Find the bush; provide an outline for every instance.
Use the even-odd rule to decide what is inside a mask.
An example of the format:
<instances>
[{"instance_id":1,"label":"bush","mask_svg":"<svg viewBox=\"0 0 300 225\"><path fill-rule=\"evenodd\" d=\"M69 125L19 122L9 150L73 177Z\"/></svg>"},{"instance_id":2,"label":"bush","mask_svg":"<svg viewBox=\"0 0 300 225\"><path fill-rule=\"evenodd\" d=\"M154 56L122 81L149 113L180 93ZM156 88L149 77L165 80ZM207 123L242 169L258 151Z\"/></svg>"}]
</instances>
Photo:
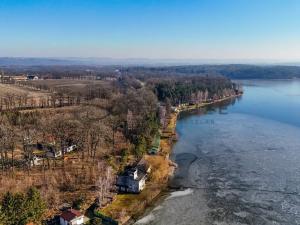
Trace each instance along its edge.
<instances>
[{"instance_id":1,"label":"bush","mask_svg":"<svg viewBox=\"0 0 300 225\"><path fill-rule=\"evenodd\" d=\"M94 218L90 221L90 225L102 225L102 220L99 218Z\"/></svg>"},{"instance_id":2,"label":"bush","mask_svg":"<svg viewBox=\"0 0 300 225\"><path fill-rule=\"evenodd\" d=\"M79 210L80 210L83 203L84 203L84 199L83 198L79 198L79 199L74 200L72 206L74 209Z\"/></svg>"},{"instance_id":3,"label":"bush","mask_svg":"<svg viewBox=\"0 0 300 225\"><path fill-rule=\"evenodd\" d=\"M140 136L138 139L138 141L136 145L135 152L137 156L141 156L146 152L147 148L147 143L145 138L143 137L145 136Z\"/></svg>"}]
</instances>

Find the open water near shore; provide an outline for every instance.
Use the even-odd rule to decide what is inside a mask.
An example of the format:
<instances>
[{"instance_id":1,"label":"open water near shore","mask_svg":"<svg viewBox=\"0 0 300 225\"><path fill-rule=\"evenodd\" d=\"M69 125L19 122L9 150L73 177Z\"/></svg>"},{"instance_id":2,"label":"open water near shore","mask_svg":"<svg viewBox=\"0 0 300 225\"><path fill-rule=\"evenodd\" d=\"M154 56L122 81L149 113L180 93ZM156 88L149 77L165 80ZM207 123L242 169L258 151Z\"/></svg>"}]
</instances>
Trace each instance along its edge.
<instances>
[{"instance_id":1,"label":"open water near shore","mask_svg":"<svg viewBox=\"0 0 300 225\"><path fill-rule=\"evenodd\" d=\"M173 148L172 158L179 166L170 184L171 188L181 189L172 191L168 197L140 220L135 224L164 225L293 225L300 225L300 80L282 80L280 81L243 81L245 93L241 98L212 107L181 114L177 124L177 132L179 136L179 140Z\"/></svg>"}]
</instances>

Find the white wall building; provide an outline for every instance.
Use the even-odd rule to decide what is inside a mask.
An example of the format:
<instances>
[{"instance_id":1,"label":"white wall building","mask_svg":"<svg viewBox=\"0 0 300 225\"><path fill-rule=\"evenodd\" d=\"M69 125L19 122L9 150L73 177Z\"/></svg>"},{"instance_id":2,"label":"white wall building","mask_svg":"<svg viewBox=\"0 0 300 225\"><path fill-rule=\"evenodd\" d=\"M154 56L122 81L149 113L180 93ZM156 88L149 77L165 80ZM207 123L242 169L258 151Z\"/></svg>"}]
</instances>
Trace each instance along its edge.
<instances>
[{"instance_id":1,"label":"white wall building","mask_svg":"<svg viewBox=\"0 0 300 225\"><path fill-rule=\"evenodd\" d=\"M63 212L60 217L60 225L80 225L84 224L84 215L83 215L78 211L73 209L69 209L69 210Z\"/></svg>"}]
</instances>

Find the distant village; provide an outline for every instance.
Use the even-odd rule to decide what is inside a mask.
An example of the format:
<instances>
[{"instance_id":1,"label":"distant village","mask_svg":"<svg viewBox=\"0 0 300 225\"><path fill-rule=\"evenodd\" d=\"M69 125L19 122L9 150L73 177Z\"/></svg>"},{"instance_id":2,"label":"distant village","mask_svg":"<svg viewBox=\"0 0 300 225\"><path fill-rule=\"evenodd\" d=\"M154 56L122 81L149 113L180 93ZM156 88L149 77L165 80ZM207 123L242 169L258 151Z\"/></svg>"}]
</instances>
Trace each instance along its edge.
<instances>
[{"instance_id":1,"label":"distant village","mask_svg":"<svg viewBox=\"0 0 300 225\"><path fill-rule=\"evenodd\" d=\"M9 84L16 82L30 81L35 80L39 80L39 76L37 75L15 75L17 76L4 75L3 71L0 75L0 83Z\"/></svg>"}]
</instances>

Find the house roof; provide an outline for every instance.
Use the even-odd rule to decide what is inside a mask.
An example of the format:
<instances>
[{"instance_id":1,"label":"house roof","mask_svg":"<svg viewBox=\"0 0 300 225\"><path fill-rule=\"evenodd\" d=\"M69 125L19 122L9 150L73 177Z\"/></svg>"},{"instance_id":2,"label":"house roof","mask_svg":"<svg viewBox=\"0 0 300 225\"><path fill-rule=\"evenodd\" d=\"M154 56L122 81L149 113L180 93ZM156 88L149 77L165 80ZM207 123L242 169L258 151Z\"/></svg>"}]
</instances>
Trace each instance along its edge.
<instances>
[{"instance_id":1,"label":"house roof","mask_svg":"<svg viewBox=\"0 0 300 225\"><path fill-rule=\"evenodd\" d=\"M61 216L64 220L69 222L73 220L74 218L82 216L82 213L81 215L80 211L72 209L68 209L70 210L64 211L61 215Z\"/></svg>"},{"instance_id":2,"label":"house roof","mask_svg":"<svg viewBox=\"0 0 300 225\"><path fill-rule=\"evenodd\" d=\"M137 165L138 170L143 172L144 173L148 173L151 168L150 164L143 158L144 159L141 159Z\"/></svg>"}]
</instances>

